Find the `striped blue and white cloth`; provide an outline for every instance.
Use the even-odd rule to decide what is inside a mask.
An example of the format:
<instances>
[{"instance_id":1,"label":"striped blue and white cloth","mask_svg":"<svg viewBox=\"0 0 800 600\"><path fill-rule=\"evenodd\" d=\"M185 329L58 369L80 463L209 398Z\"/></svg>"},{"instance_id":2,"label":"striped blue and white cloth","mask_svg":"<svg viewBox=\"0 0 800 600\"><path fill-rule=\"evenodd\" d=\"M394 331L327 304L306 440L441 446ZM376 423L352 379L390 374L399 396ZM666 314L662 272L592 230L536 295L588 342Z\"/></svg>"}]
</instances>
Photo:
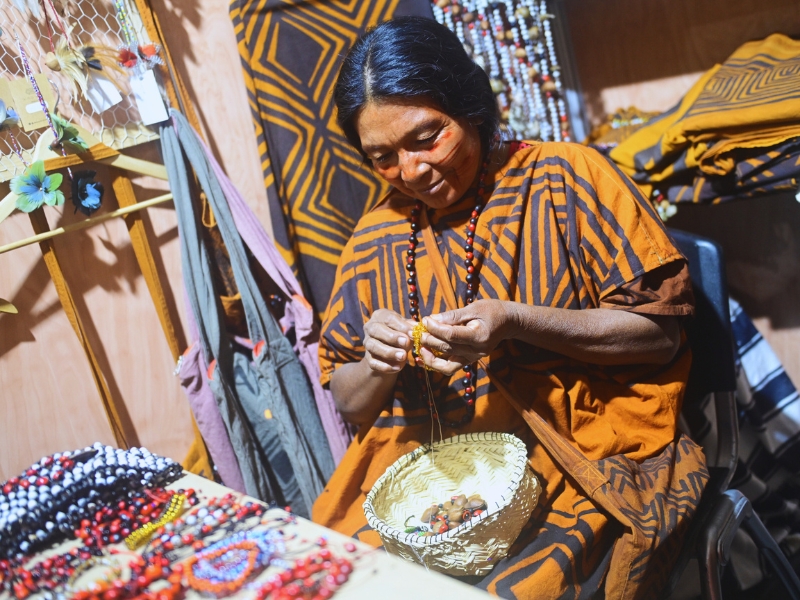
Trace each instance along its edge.
<instances>
[{"instance_id":1,"label":"striped blue and white cloth","mask_svg":"<svg viewBox=\"0 0 800 600\"><path fill-rule=\"evenodd\" d=\"M741 491L751 502L756 512L789 557L800 551L800 421L800 395L772 349L737 302L731 298L730 309L732 329L737 351L737 400L739 408L739 461L731 486ZM751 560L755 553L750 540L737 535L738 541L734 543L734 570L742 587L746 589L761 579L760 568Z\"/></svg>"}]
</instances>

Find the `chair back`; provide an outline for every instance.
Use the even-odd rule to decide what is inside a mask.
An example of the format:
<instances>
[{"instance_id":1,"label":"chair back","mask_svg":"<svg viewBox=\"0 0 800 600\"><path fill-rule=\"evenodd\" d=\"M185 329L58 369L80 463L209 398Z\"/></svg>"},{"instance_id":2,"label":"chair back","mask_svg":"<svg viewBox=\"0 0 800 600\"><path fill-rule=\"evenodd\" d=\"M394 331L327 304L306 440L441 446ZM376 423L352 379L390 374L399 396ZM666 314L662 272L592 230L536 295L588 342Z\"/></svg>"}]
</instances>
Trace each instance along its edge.
<instances>
[{"instance_id":1,"label":"chair back","mask_svg":"<svg viewBox=\"0 0 800 600\"><path fill-rule=\"evenodd\" d=\"M687 258L695 299L695 317L684 324L693 354L691 371L687 388L687 398L689 402L700 401L710 393L727 391L732 393L736 388L734 353L723 252L720 246L711 240L671 228L669 232L676 246Z\"/></svg>"},{"instance_id":2,"label":"chair back","mask_svg":"<svg viewBox=\"0 0 800 600\"><path fill-rule=\"evenodd\" d=\"M695 548L701 532L706 528L714 506L725 491L735 470L738 453L738 428L734 393L736 388L735 359L723 254L721 247L712 240L670 228L669 232L675 245L687 259L695 300L695 316L685 321L684 326L692 352L692 364L683 405L683 414L696 439L704 439L712 426L704 415L705 400L710 394L714 403L716 436L708 436L712 447L703 447L709 466L709 480L702 499L686 533L683 548L676 562L674 570L660 597L667 598L675 587L690 558L695 554Z\"/></svg>"}]
</instances>

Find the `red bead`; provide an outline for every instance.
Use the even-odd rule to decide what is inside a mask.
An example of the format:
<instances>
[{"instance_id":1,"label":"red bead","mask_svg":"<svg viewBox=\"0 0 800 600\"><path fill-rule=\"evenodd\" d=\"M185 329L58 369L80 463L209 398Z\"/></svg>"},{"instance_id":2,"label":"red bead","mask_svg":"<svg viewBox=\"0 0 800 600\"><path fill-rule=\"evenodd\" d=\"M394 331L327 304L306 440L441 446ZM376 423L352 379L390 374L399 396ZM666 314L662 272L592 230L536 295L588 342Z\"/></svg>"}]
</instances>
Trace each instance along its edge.
<instances>
[{"instance_id":1,"label":"red bead","mask_svg":"<svg viewBox=\"0 0 800 600\"><path fill-rule=\"evenodd\" d=\"M476 218L479 216L479 212L475 210L473 210L471 214L471 218Z\"/></svg>"},{"instance_id":2,"label":"red bead","mask_svg":"<svg viewBox=\"0 0 800 600\"><path fill-rule=\"evenodd\" d=\"M467 252L465 256L466 259L469 260L473 259L474 257L474 256L473 252Z\"/></svg>"},{"instance_id":3,"label":"red bead","mask_svg":"<svg viewBox=\"0 0 800 600\"><path fill-rule=\"evenodd\" d=\"M408 286L409 292L413 292L412 293L417 291L417 289L416 285L412 285L414 284Z\"/></svg>"},{"instance_id":4,"label":"red bead","mask_svg":"<svg viewBox=\"0 0 800 600\"><path fill-rule=\"evenodd\" d=\"M470 386L469 386L464 389L465 394L470 394L473 392L473 388Z\"/></svg>"},{"instance_id":5,"label":"red bead","mask_svg":"<svg viewBox=\"0 0 800 600\"><path fill-rule=\"evenodd\" d=\"M2 489L4 494L8 495L12 492L14 488L13 487L10 483L6 483L3 487Z\"/></svg>"},{"instance_id":6,"label":"red bead","mask_svg":"<svg viewBox=\"0 0 800 600\"><path fill-rule=\"evenodd\" d=\"M30 486L30 482L26 479L22 479L24 480L21 480L19 485L24 489L26 489Z\"/></svg>"},{"instance_id":7,"label":"red bead","mask_svg":"<svg viewBox=\"0 0 800 600\"><path fill-rule=\"evenodd\" d=\"M472 236L470 236L466 238L466 244L471 246L472 245L474 244L474 237Z\"/></svg>"},{"instance_id":8,"label":"red bead","mask_svg":"<svg viewBox=\"0 0 800 600\"><path fill-rule=\"evenodd\" d=\"M351 542L349 542L344 545L345 550L348 552L352 553L356 551L356 545Z\"/></svg>"},{"instance_id":9,"label":"red bead","mask_svg":"<svg viewBox=\"0 0 800 600\"><path fill-rule=\"evenodd\" d=\"M32 468L29 468L26 472L26 476L28 476L28 477L36 475L36 470Z\"/></svg>"},{"instance_id":10,"label":"red bead","mask_svg":"<svg viewBox=\"0 0 800 600\"><path fill-rule=\"evenodd\" d=\"M476 227L475 224L470 223L468 226L468 228L470 232L474 232Z\"/></svg>"},{"instance_id":11,"label":"red bead","mask_svg":"<svg viewBox=\"0 0 800 600\"><path fill-rule=\"evenodd\" d=\"M467 267L468 274L469 273L474 273L474 269L475 270L473 265L471 265Z\"/></svg>"}]
</instances>

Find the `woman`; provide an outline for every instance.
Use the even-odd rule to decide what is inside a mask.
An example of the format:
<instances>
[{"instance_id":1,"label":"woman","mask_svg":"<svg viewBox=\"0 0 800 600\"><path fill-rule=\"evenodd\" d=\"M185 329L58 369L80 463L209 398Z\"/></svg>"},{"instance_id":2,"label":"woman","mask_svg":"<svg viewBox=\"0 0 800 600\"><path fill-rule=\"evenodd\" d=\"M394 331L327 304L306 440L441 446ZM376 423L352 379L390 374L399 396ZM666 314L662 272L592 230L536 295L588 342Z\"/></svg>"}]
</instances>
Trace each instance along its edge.
<instances>
[{"instance_id":1,"label":"woman","mask_svg":"<svg viewBox=\"0 0 800 600\"><path fill-rule=\"evenodd\" d=\"M479 586L509 598L634 597L654 588L669 572L672 556L707 478L702 453L687 438L676 442L676 422L691 359L678 321L693 310L685 260L672 245L658 217L632 183L600 155L579 145L559 143L498 143L498 112L486 74L469 59L455 35L432 20L408 17L383 23L358 41L344 61L335 90L339 122L351 144L394 189L359 222L342 255L324 323L320 351L323 383L329 386L343 415L361 429L313 510L315 521L378 546L380 539L367 525L361 505L375 481L398 458L431 438L431 409L441 421L445 437L468 432L501 431L515 434L527 444L531 464L544 489L539 504L511 552ZM411 331L419 317L427 327L419 356L412 356ZM423 366L429 367L433 397L427 395Z\"/></svg>"}]
</instances>

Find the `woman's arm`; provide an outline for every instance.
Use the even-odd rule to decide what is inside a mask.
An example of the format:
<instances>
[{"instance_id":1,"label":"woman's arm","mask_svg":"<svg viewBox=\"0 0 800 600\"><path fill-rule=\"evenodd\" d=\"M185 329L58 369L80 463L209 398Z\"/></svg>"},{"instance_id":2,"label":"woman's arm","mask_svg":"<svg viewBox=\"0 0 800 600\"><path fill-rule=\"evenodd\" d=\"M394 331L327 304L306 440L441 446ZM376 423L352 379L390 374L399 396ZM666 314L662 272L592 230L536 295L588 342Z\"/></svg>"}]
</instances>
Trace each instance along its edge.
<instances>
[{"instance_id":1,"label":"woman's arm","mask_svg":"<svg viewBox=\"0 0 800 600\"><path fill-rule=\"evenodd\" d=\"M429 317L424 320L428 333L423 338L423 360L432 368L451 375L459 368L487 355L504 339L516 339L586 362L604 365L639 364L643 363L664 364L672 359L679 345L680 329L677 317L644 315L623 310L606 309L572 310L528 305L509 301L479 300L464 308ZM442 355L437 357L427 349L435 350Z\"/></svg>"},{"instance_id":2,"label":"woman's arm","mask_svg":"<svg viewBox=\"0 0 800 600\"><path fill-rule=\"evenodd\" d=\"M391 400L394 387L399 373L406 364L408 352L412 346L411 335L412 322L389 310L381 309L374 313L364 327L364 338L365 356L361 361L343 365L336 370L331 377L330 388L338 410L346 421L357 425L373 422L384 406Z\"/></svg>"}]
</instances>

